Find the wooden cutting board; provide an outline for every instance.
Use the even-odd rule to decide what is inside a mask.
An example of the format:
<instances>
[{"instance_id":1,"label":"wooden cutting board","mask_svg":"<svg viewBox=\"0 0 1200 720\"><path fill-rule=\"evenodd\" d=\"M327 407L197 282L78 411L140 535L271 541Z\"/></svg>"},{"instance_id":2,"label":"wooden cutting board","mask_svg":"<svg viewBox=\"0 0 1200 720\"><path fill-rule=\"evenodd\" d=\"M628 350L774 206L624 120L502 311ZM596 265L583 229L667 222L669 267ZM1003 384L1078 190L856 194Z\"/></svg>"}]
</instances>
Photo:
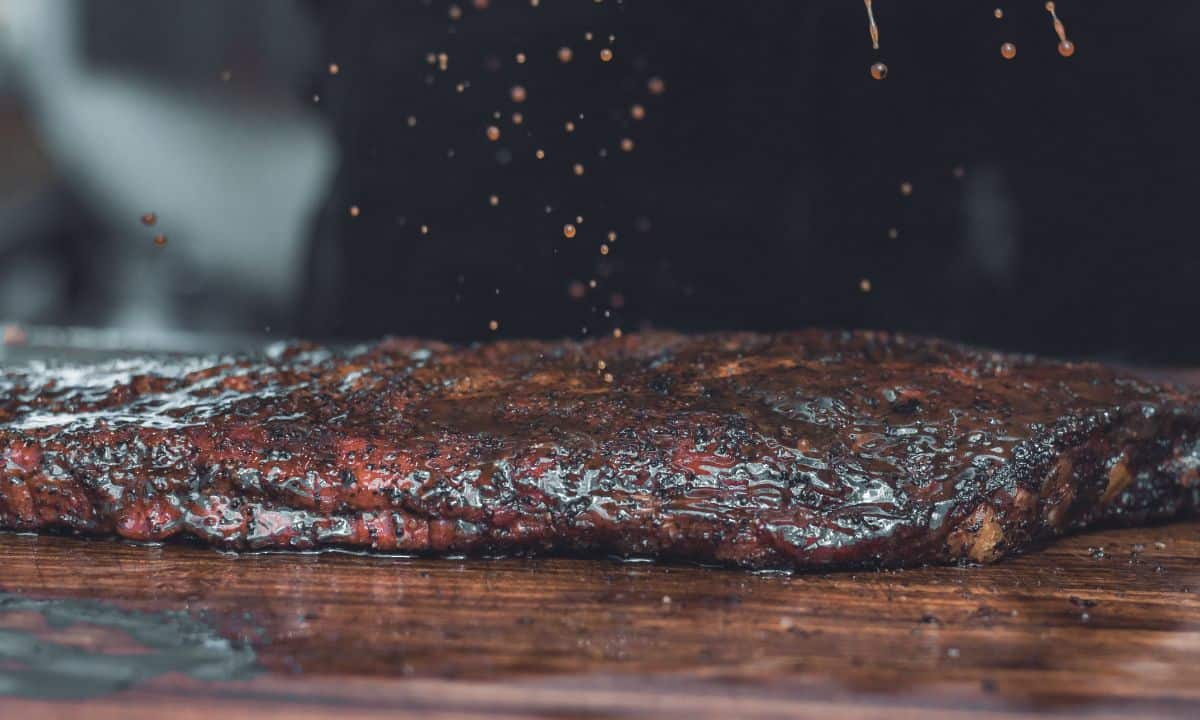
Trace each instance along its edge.
<instances>
[{"instance_id":1,"label":"wooden cutting board","mask_svg":"<svg viewBox=\"0 0 1200 720\"><path fill-rule=\"evenodd\" d=\"M989 567L783 575L596 560L547 559L463 560L317 555L227 555L196 546L147 547L104 541L0 535L0 717L182 718L371 717L795 717L944 717L967 711L991 718L1038 712L1091 717L1200 716L1200 522L1145 529L1104 531L1071 538L1038 552Z\"/></svg>"}]
</instances>

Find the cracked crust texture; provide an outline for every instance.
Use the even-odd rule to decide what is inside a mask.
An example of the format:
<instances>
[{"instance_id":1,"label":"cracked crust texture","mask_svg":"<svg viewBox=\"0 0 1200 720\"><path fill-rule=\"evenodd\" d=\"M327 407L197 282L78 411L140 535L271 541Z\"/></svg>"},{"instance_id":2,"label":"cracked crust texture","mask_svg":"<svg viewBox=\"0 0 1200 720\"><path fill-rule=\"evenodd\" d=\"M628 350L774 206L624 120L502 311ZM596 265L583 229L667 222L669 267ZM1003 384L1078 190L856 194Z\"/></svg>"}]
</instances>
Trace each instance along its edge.
<instances>
[{"instance_id":1,"label":"cracked crust texture","mask_svg":"<svg viewBox=\"0 0 1200 720\"><path fill-rule=\"evenodd\" d=\"M650 333L583 342L507 341L465 348L399 338L339 353L308 345L281 346L261 357L130 360L91 366L40 365L0 371L0 528L115 536L147 542L183 537L238 550L340 547L407 553L630 555L764 568L988 562L1058 535L1096 524L1134 524L1180 516L1200 506L1200 400L1189 390L1157 386L1097 365L1055 362L886 333L805 331L770 335Z\"/></svg>"}]
</instances>

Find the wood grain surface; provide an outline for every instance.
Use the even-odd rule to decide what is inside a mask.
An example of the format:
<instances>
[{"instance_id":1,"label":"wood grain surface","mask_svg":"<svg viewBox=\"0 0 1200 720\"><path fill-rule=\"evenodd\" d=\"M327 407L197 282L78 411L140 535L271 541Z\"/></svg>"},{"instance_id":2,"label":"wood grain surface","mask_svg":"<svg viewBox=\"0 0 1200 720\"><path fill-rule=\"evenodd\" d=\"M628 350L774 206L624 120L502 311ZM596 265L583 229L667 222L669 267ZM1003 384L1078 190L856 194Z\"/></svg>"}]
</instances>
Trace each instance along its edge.
<instances>
[{"instance_id":1,"label":"wood grain surface","mask_svg":"<svg viewBox=\"0 0 1200 720\"><path fill-rule=\"evenodd\" d=\"M320 555L228 555L189 546L146 547L115 542L0 535L0 638L35 638L66 659L62 667L42 668L38 683L19 683L34 654L27 645L0 644L0 717L202 718L224 711L226 717L790 717L798 715L876 717L1010 716L1033 712L1092 717L1198 716L1200 699L1200 523L1186 522L1162 527L1089 533L995 566L768 576L694 567L563 559L454 560ZM120 681L115 688L64 699L99 663L103 674L146 652L140 618L157 628L166 616L192 625L166 625L171 653L191 642L250 657L252 668L223 680L164 668Z\"/></svg>"}]
</instances>

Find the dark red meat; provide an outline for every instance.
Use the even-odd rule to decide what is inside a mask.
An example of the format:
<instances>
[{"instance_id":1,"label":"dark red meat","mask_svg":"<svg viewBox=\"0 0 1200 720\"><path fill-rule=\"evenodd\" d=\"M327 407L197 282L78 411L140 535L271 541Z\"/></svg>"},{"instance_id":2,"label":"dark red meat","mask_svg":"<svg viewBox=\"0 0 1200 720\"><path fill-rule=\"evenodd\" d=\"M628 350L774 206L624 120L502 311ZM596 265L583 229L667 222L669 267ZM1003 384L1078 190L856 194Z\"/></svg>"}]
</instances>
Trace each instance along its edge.
<instances>
[{"instance_id":1,"label":"dark red meat","mask_svg":"<svg viewBox=\"0 0 1200 720\"><path fill-rule=\"evenodd\" d=\"M131 361L87 367L38 367L0 372L0 527L24 531L60 531L154 541L183 536L231 549L346 547L398 552L614 554L665 557L759 568L993 560L1043 539L1101 522L1136 523L1176 516L1200 506L1200 403L1191 392L1152 385L1095 365L1056 363L887 334L802 332L770 336L649 334L586 342L502 342L466 349L399 339L344 353L294 346L258 359Z\"/></svg>"}]
</instances>

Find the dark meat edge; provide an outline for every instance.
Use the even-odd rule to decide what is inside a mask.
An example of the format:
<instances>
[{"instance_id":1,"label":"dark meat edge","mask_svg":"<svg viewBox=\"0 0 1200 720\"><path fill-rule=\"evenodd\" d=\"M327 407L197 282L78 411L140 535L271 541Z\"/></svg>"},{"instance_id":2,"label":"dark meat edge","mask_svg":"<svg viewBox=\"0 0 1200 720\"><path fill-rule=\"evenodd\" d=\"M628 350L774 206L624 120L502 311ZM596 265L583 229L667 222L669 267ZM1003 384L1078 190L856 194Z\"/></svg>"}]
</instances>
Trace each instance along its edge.
<instances>
[{"instance_id":1,"label":"dark meat edge","mask_svg":"<svg viewBox=\"0 0 1200 720\"><path fill-rule=\"evenodd\" d=\"M1141 403L1059 418L1018 445L1008 463L989 473L981 490L956 497L936 526L917 523L881 537L857 539L852 546L821 548L807 554L769 527L740 528L731 538L727 527L690 527L686 531L661 523L657 506L643 508L643 519L580 526L564 507L535 523L499 526L448 518L411 497L397 509L330 514L295 505L288 489L276 486L244 487L242 497L199 498L228 505L200 516L186 512L155 517L169 497L147 497L145 503L106 507L101 502L89 517L60 512L60 504L40 496L39 486L49 486L57 496L93 498L95 490L60 466L43 468L39 446L11 444L6 451L7 469L0 491L0 527L18 531L45 531L84 535L117 535L133 541L188 537L228 550L313 549L325 546L413 554L464 554L477 555L552 554L636 556L764 568L843 566L888 566L962 562L987 562L1040 544L1056 536L1094 526L1145 524L1193 514L1200 506L1200 486L1197 482L1196 440L1200 427L1195 411L1179 407L1149 409Z\"/></svg>"}]
</instances>

